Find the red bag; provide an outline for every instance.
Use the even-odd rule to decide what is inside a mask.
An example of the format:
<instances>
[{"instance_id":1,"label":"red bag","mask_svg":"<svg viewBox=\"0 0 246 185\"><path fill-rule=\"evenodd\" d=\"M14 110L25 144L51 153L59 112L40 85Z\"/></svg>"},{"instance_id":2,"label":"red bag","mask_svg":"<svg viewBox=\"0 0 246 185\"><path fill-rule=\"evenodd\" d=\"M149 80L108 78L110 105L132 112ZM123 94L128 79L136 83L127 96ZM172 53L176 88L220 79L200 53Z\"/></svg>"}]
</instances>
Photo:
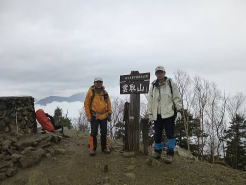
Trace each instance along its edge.
<instances>
[{"instance_id":1,"label":"red bag","mask_svg":"<svg viewBox=\"0 0 246 185\"><path fill-rule=\"evenodd\" d=\"M36 111L36 118L37 120L44 130L50 131L50 132L55 130L55 128L48 117L46 116L44 110L40 109Z\"/></svg>"}]
</instances>

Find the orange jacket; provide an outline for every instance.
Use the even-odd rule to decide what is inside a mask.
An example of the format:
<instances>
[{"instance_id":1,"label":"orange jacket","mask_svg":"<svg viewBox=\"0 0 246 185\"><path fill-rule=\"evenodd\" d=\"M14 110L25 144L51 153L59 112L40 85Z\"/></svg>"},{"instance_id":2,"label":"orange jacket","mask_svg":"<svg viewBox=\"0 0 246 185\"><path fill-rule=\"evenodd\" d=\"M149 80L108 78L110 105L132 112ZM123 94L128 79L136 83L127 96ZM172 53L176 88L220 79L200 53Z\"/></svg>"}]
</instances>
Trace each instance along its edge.
<instances>
[{"instance_id":1,"label":"orange jacket","mask_svg":"<svg viewBox=\"0 0 246 185\"><path fill-rule=\"evenodd\" d=\"M93 116L95 116L97 120L98 119L102 120L107 118L109 114L112 114L111 102L109 96L108 96L105 101L105 97L104 95L109 93L106 92L104 87L101 89L96 89L93 84L93 86L90 87L88 91L84 102L84 106L86 115L89 119ZM93 90L94 92L94 98L93 95Z\"/></svg>"}]
</instances>

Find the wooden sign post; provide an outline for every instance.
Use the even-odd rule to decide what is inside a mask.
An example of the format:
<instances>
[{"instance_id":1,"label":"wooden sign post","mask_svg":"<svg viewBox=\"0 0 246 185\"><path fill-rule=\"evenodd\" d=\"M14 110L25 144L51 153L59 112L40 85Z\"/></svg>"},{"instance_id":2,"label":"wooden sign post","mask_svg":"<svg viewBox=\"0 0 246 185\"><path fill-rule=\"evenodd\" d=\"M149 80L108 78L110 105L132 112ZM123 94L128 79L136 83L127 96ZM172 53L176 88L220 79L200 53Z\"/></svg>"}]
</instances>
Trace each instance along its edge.
<instances>
[{"instance_id":1,"label":"wooden sign post","mask_svg":"<svg viewBox=\"0 0 246 185\"><path fill-rule=\"evenodd\" d=\"M123 94L130 94L130 103L129 107L128 120L125 120L126 124L126 131L125 146L125 150L138 152L139 150L140 128L140 94L147 93L148 93L149 87L150 77L150 73L140 73L137 71L132 71L130 75L124 75L120 76L120 93Z\"/></svg>"}]
</instances>

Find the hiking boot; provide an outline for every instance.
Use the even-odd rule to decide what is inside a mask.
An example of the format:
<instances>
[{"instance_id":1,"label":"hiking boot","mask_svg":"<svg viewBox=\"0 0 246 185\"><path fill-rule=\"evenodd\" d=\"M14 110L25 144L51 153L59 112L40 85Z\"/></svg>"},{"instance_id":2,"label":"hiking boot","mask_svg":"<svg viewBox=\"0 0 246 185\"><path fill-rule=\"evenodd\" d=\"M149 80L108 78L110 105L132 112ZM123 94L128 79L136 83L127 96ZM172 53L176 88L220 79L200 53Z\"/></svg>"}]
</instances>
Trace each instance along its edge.
<instances>
[{"instance_id":1,"label":"hiking boot","mask_svg":"<svg viewBox=\"0 0 246 185\"><path fill-rule=\"evenodd\" d=\"M168 154L165 160L165 163L170 164L173 162L174 158L173 156L169 155Z\"/></svg>"},{"instance_id":2,"label":"hiking boot","mask_svg":"<svg viewBox=\"0 0 246 185\"><path fill-rule=\"evenodd\" d=\"M152 158L159 159L161 158L161 153L157 152L154 152L152 156L154 157Z\"/></svg>"},{"instance_id":3,"label":"hiking boot","mask_svg":"<svg viewBox=\"0 0 246 185\"><path fill-rule=\"evenodd\" d=\"M102 152L106 154L110 154L110 152L111 152L109 148L108 147L102 150Z\"/></svg>"},{"instance_id":4,"label":"hiking boot","mask_svg":"<svg viewBox=\"0 0 246 185\"><path fill-rule=\"evenodd\" d=\"M89 154L91 156L95 156L96 155L96 151L95 150L91 150Z\"/></svg>"}]
</instances>

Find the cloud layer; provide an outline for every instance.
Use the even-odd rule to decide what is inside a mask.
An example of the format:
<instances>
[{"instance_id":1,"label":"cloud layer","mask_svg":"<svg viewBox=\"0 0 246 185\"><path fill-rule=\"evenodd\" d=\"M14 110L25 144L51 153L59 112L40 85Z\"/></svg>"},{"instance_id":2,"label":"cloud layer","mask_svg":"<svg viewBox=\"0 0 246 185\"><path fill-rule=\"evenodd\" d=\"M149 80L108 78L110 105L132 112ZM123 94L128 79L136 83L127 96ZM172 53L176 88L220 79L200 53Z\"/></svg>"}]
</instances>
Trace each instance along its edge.
<instances>
[{"instance_id":1,"label":"cloud layer","mask_svg":"<svg viewBox=\"0 0 246 185\"><path fill-rule=\"evenodd\" d=\"M116 95L119 91L119 75L128 74L132 70L138 70L142 72L153 72L156 65L164 65L171 76L174 71L181 69L193 75L199 75L218 84L221 89L233 93L239 91L246 93L246 88L242 80L246 71L246 30L245 13L246 2L242 0L219 0L183 1L179 0L171 1L129 0L119 1L115 0L109 1L98 0L90 1L72 0L34 1L0 0L0 9L0 96L17 95L31 95L37 98L53 95L66 95L87 89L95 76L103 76L106 86Z\"/></svg>"}]
</instances>

